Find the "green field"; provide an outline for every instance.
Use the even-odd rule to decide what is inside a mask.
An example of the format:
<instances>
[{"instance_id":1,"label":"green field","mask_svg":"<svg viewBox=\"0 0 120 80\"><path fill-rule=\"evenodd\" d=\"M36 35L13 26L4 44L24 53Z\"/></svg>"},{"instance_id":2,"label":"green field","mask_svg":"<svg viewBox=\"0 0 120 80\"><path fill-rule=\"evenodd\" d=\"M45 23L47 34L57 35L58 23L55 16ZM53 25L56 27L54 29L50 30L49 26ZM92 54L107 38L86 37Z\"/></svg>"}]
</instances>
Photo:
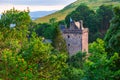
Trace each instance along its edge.
<instances>
[{"instance_id":1,"label":"green field","mask_svg":"<svg viewBox=\"0 0 120 80\"><path fill-rule=\"evenodd\" d=\"M85 4L91 8L91 9L96 10L99 6L104 4L105 5L114 5L115 6L120 5L120 1L108 0L78 0L75 2L70 4L63 9L52 14L45 16L41 18L39 18L35 20L34 21L34 22L39 23L49 22L49 19L54 18L58 19L57 20L57 21L64 20L64 19L66 16L68 14L74 10L81 4Z\"/></svg>"}]
</instances>

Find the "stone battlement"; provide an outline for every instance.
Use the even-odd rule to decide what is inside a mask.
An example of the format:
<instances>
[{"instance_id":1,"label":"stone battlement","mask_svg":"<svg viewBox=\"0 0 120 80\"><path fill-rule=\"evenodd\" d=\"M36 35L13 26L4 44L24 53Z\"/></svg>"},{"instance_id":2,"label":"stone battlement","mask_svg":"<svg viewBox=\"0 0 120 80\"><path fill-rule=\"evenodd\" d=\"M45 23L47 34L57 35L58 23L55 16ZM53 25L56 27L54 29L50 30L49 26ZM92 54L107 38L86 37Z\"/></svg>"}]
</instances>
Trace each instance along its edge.
<instances>
[{"instance_id":1,"label":"stone battlement","mask_svg":"<svg viewBox=\"0 0 120 80\"><path fill-rule=\"evenodd\" d=\"M65 35L66 33L73 34L81 34L87 32L88 32L88 28L84 28L83 30L79 29L73 29L75 30L68 29L64 29L63 32Z\"/></svg>"},{"instance_id":2,"label":"stone battlement","mask_svg":"<svg viewBox=\"0 0 120 80\"><path fill-rule=\"evenodd\" d=\"M63 32L65 34L81 34L82 32L82 30L76 30L64 29Z\"/></svg>"}]
</instances>

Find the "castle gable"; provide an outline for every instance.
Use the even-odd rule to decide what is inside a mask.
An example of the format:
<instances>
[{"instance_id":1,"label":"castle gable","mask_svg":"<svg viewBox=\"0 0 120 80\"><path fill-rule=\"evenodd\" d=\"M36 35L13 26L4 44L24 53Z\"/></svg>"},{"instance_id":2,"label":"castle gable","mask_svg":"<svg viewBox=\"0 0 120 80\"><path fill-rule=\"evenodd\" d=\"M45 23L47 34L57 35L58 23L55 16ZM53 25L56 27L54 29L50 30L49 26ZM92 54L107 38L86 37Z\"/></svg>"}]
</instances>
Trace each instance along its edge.
<instances>
[{"instance_id":1,"label":"castle gable","mask_svg":"<svg viewBox=\"0 0 120 80\"><path fill-rule=\"evenodd\" d=\"M81 20L76 22L74 21L70 22L70 26L69 29L80 29L78 30L83 29L83 21Z\"/></svg>"}]
</instances>

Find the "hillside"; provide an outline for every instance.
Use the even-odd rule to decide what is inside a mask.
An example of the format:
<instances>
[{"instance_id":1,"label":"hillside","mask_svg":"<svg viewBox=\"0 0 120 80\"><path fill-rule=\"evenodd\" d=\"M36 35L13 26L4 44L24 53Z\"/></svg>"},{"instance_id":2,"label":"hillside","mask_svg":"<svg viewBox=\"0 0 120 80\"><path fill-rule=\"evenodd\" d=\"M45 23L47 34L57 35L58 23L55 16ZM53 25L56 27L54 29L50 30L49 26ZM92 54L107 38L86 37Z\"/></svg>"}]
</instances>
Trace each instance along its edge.
<instances>
[{"instance_id":1,"label":"hillside","mask_svg":"<svg viewBox=\"0 0 120 80\"><path fill-rule=\"evenodd\" d=\"M56 21L64 20L65 16L74 10L81 4L85 4L91 8L91 9L96 10L99 6L103 4L108 5L116 5L114 6L119 5L120 5L120 1L118 0L114 1L116 0L78 0L73 3L67 6L63 9L52 14L48 15L44 17L39 18L35 20L33 20L37 23L42 23L47 22L50 20L48 19L55 18L58 20Z\"/></svg>"}]
</instances>

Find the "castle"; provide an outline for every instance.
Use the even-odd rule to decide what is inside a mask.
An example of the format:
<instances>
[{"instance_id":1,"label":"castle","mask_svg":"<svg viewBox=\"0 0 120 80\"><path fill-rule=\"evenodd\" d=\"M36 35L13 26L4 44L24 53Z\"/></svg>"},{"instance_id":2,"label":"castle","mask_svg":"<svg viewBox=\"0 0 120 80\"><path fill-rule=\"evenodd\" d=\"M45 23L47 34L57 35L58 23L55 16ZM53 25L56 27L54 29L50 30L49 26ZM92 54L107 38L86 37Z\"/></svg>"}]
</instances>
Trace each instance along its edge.
<instances>
[{"instance_id":1,"label":"castle","mask_svg":"<svg viewBox=\"0 0 120 80\"><path fill-rule=\"evenodd\" d=\"M83 25L83 21L81 20L77 22L76 22L72 20L70 20L70 27L68 28L63 29L62 31L63 35L62 33L64 39L65 39L68 51L69 55L71 56L78 52L78 51L87 52L88 54L88 28L84 28Z\"/></svg>"}]
</instances>

